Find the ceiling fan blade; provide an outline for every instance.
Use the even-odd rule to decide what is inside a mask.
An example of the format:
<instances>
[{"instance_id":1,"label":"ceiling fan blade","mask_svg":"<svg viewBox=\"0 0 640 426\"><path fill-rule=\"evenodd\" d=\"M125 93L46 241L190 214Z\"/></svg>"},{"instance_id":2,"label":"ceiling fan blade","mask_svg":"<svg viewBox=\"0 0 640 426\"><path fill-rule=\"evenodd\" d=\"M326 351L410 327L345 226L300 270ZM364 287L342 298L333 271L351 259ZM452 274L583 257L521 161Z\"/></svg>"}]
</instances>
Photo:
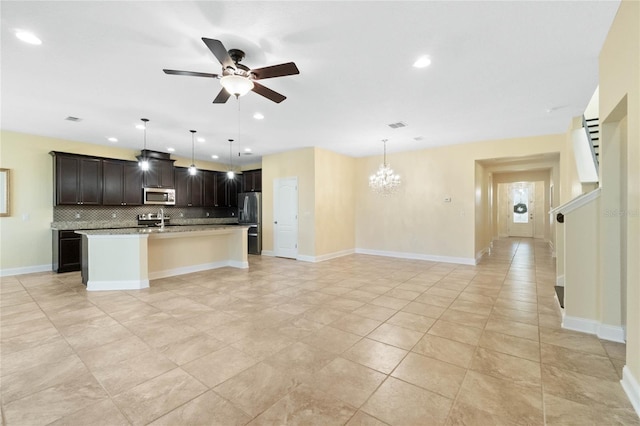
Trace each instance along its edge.
<instances>
[{"instance_id":1,"label":"ceiling fan blade","mask_svg":"<svg viewBox=\"0 0 640 426\"><path fill-rule=\"evenodd\" d=\"M229 98L231 95L223 87L214 100L213 103L226 103L226 102Z\"/></svg>"},{"instance_id":2,"label":"ceiling fan blade","mask_svg":"<svg viewBox=\"0 0 640 426\"><path fill-rule=\"evenodd\" d=\"M249 71L255 75L254 80L260 80L270 78L292 75L295 75L300 73L297 67L293 62L286 63L255 69Z\"/></svg>"},{"instance_id":3,"label":"ceiling fan blade","mask_svg":"<svg viewBox=\"0 0 640 426\"><path fill-rule=\"evenodd\" d=\"M186 71L163 69L163 71L167 74L173 75L192 76L201 77L216 78L220 77L216 74L187 71Z\"/></svg>"},{"instance_id":4,"label":"ceiling fan blade","mask_svg":"<svg viewBox=\"0 0 640 426\"><path fill-rule=\"evenodd\" d=\"M287 98L285 96L266 87L254 81L254 86L252 91L266 98L271 100L276 103L279 103L285 100Z\"/></svg>"},{"instance_id":5,"label":"ceiling fan blade","mask_svg":"<svg viewBox=\"0 0 640 426\"><path fill-rule=\"evenodd\" d=\"M223 44L219 40L204 38L202 38L203 41L222 65L224 70L230 67L235 69L235 65Z\"/></svg>"}]
</instances>

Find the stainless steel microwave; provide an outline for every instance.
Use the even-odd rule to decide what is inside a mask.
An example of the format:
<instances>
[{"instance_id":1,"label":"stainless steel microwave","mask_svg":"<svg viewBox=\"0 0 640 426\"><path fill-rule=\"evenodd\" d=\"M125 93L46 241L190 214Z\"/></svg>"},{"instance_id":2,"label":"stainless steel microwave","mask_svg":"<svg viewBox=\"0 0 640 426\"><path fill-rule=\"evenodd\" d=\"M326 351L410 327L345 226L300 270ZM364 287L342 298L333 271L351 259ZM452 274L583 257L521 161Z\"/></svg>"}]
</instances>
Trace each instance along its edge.
<instances>
[{"instance_id":1,"label":"stainless steel microwave","mask_svg":"<svg viewBox=\"0 0 640 426\"><path fill-rule=\"evenodd\" d=\"M175 197L175 189L157 188L144 188L144 204L161 205L175 205L176 198Z\"/></svg>"}]
</instances>

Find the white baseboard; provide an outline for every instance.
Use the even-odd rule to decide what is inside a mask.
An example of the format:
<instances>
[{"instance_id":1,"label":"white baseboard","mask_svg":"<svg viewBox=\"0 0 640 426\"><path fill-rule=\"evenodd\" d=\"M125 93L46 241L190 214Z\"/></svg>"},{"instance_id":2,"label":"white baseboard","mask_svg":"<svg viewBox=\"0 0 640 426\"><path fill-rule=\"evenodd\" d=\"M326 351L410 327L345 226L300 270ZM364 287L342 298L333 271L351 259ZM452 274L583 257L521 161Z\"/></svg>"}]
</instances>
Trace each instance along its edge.
<instances>
[{"instance_id":1,"label":"white baseboard","mask_svg":"<svg viewBox=\"0 0 640 426\"><path fill-rule=\"evenodd\" d=\"M482 257L486 254L491 252L491 248L490 247L486 247L477 253L476 252L475 263L478 264Z\"/></svg>"},{"instance_id":2,"label":"white baseboard","mask_svg":"<svg viewBox=\"0 0 640 426\"><path fill-rule=\"evenodd\" d=\"M140 280L118 281L101 281L89 280L87 283L87 291L102 291L125 290L137 290L147 288L149 287L149 280Z\"/></svg>"},{"instance_id":3,"label":"white baseboard","mask_svg":"<svg viewBox=\"0 0 640 426\"><path fill-rule=\"evenodd\" d=\"M565 276L563 275L559 275L561 276L557 276L556 281L556 285L559 286L564 287L565 285Z\"/></svg>"},{"instance_id":4,"label":"white baseboard","mask_svg":"<svg viewBox=\"0 0 640 426\"><path fill-rule=\"evenodd\" d=\"M625 334L622 326L615 326L609 325L593 320L563 315L562 328L585 333L597 335L600 339L622 343L625 343Z\"/></svg>"},{"instance_id":5,"label":"white baseboard","mask_svg":"<svg viewBox=\"0 0 640 426\"><path fill-rule=\"evenodd\" d=\"M638 415L640 416L640 385L637 380L633 375L628 366L624 365L622 373L623 373L623 377L620 382L632 405Z\"/></svg>"},{"instance_id":6,"label":"white baseboard","mask_svg":"<svg viewBox=\"0 0 640 426\"><path fill-rule=\"evenodd\" d=\"M450 263L469 265L476 265L476 260L472 258L451 257L430 255L415 253L400 252L384 251L356 248L354 253L398 258L420 260L424 260L437 262Z\"/></svg>"},{"instance_id":7,"label":"white baseboard","mask_svg":"<svg viewBox=\"0 0 640 426\"><path fill-rule=\"evenodd\" d=\"M348 249L337 252L329 253L324 255L318 256L298 255L296 260L315 263L345 256L350 255L355 253L355 249Z\"/></svg>"},{"instance_id":8,"label":"white baseboard","mask_svg":"<svg viewBox=\"0 0 640 426\"><path fill-rule=\"evenodd\" d=\"M24 267L14 268L0 269L0 277L9 276L21 275L25 274L45 272L51 272L53 268L52 269L52 264L47 264L43 265L36 265Z\"/></svg>"}]
</instances>

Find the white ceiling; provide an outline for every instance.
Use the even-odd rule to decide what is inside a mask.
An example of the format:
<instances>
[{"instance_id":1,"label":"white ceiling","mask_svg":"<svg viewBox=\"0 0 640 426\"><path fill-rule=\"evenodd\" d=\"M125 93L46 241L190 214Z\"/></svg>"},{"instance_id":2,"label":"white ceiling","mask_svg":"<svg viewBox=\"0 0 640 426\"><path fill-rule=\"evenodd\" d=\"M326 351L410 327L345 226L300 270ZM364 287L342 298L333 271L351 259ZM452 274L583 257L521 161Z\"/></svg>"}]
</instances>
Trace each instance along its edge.
<instances>
[{"instance_id":1,"label":"white ceiling","mask_svg":"<svg viewBox=\"0 0 640 426\"><path fill-rule=\"evenodd\" d=\"M149 118L147 148L162 151L173 146L176 156L191 157L191 128L206 140L196 144L196 157L205 160L217 153L225 163L229 157L229 138L236 139L234 153L250 146L255 155L242 157L245 164L264 155L312 145L355 157L382 154L382 139L388 139L387 150L394 152L491 139L565 132L571 117L582 114L598 83L598 55L618 7L619 1L401 2L139 2L1 1L1 129L105 145L109 136L118 137L117 146L142 149L142 132L134 127L142 117ZM200 38L220 39L228 49L238 48L247 52L243 63L251 68L294 61L302 74L262 81L264 85L288 97L278 105L252 92L240 99L240 105L232 98L225 104L211 104L221 87L216 79L164 75L162 68L219 73L220 65ZM26 44L14 37L16 29L31 30L44 41L39 47ZM432 66L417 70L411 65L419 55L430 55ZM393 130L387 124L403 121L408 127ZM252 119L254 112L264 113L265 120ZM80 122L65 121L66 116L80 117Z\"/></svg>"}]
</instances>

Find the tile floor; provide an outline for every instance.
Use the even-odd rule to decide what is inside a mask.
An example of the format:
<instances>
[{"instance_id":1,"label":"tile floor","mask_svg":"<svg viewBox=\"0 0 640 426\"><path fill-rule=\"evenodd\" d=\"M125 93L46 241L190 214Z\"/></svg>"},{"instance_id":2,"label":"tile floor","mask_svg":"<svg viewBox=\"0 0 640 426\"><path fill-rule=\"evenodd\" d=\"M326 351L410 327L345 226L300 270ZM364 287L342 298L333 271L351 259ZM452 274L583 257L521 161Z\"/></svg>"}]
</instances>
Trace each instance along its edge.
<instances>
[{"instance_id":1,"label":"tile floor","mask_svg":"<svg viewBox=\"0 0 640 426\"><path fill-rule=\"evenodd\" d=\"M475 266L353 255L315 264L265 257L251 257L249 271L228 268L153 281L150 289L139 291L86 293L78 274L33 274L1 279L1 370L2 423L6 425L245 425L335 425L640 424L619 383L625 356L625 346L560 329L560 313L554 298L554 264L546 244L526 239L497 240L492 254Z\"/></svg>"}]
</instances>

